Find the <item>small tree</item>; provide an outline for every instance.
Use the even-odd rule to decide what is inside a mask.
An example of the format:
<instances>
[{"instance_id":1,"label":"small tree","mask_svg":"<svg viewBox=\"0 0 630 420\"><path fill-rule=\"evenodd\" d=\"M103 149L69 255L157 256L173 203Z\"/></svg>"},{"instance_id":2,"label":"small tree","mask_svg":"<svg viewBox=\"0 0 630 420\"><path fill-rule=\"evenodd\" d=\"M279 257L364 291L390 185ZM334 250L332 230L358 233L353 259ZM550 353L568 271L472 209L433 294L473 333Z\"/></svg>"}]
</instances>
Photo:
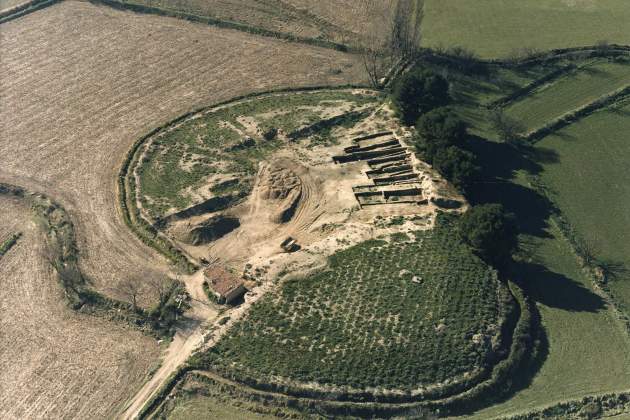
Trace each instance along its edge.
<instances>
[{"instance_id":1,"label":"small tree","mask_svg":"<svg viewBox=\"0 0 630 420\"><path fill-rule=\"evenodd\" d=\"M416 54L421 42L421 25L423 17L423 1L413 0L398 0L396 4L390 25L390 47L394 54L403 59L410 58Z\"/></svg>"},{"instance_id":2,"label":"small tree","mask_svg":"<svg viewBox=\"0 0 630 420\"><path fill-rule=\"evenodd\" d=\"M448 140L449 144L458 145L462 143L466 136L467 130L467 124L458 117L450 108L445 107L441 107L432 110L421 116L416 123L416 133L423 138L427 140L442 139Z\"/></svg>"},{"instance_id":3,"label":"small tree","mask_svg":"<svg viewBox=\"0 0 630 420\"><path fill-rule=\"evenodd\" d=\"M514 215L506 212L501 204L486 204L473 207L462 218L460 224L460 232L463 240L483 259L489 263L493 264L500 268L510 259L518 244L516 220Z\"/></svg>"},{"instance_id":4,"label":"small tree","mask_svg":"<svg viewBox=\"0 0 630 420\"><path fill-rule=\"evenodd\" d=\"M409 125L415 123L419 116L435 108L446 105L449 100L448 90L449 86L448 82L441 76L431 71L416 68L403 75L397 82L392 95L392 99L395 107L400 117L404 124Z\"/></svg>"},{"instance_id":5,"label":"small tree","mask_svg":"<svg viewBox=\"0 0 630 420\"><path fill-rule=\"evenodd\" d=\"M128 277L119 282L115 289L125 300L129 302L132 306L134 311L137 311L138 308L137 303L137 299L141 292L142 288L142 280Z\"/></svg>"},{"instance_id":6,"label":"small tree","mask_svg":"<svg viewBox=\"0 0 630 420\"><path fill-rule=\"evenodd\" d=\"M506 115L500 110L496 110L491 115L491 122L493 127L498 134L501 140L508 143L518 143L523 137L525 130L524 125L519 121Z\"/></svg>"}]
</instances>

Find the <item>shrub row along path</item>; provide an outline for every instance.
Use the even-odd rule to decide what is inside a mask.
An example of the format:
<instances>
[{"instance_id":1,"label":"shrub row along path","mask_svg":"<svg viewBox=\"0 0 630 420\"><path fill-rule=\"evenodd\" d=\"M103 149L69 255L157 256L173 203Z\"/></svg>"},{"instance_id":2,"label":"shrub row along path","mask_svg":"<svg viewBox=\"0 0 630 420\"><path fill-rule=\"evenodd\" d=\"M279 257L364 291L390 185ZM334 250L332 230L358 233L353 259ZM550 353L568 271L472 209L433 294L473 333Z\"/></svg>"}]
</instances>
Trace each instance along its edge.
<instances>
[{"instance_id":1,"label":"shrub row along path","mask_svg":"<svg viewBox=\"0 0 630 420\"><path fill-rule=\"evenodd\" d=\"M198 107L254 91L290 86L354 83L360 81L362 69L355 58L344 53L190 23L176 19L134 14L82 2L66 1L1 25L0 98L0 155L4 157L0 170L0 181L20 185L30 190L44 192L65 207L75 224L83 271L89 276L96 290L119 299L115 286L122 278L145 272L166 273L170 270L164 259L140 242L121 221L117 208L116 178L121 162L135 139L154 128ZM74 396L76 389L58 388L56 395L8 386L12 393L2 397L0 411L37 396L48 405ZM128 397L132 388L109 384L113 401L96 405L121 409L122 401L115 389ZM153 353L147 359L156 358L155 345L124 338L131 352L149 348ZM88 369L67 359L65 369L84 376ZM147 290L140 298L142 306L149 306L154 298ZM13 328L25 321L7 316L6 323ZM125 366L125 357L111 360L112 366ZM30 385L32 389L45 384L35 377ZM33 304L34 294L24 294L21 298ZM111 411L94 413L88 417L106 417ZM138 372L147 373L149 365L137 366ZM15 362L11 355L5 355L6 363ZM104 356L95 349L99 364ZM89 401L92 393L78 397ZM103 332L113 328L106 323ZM12 270L24 269L24 264Z\"/></svg>"}]
</instances>

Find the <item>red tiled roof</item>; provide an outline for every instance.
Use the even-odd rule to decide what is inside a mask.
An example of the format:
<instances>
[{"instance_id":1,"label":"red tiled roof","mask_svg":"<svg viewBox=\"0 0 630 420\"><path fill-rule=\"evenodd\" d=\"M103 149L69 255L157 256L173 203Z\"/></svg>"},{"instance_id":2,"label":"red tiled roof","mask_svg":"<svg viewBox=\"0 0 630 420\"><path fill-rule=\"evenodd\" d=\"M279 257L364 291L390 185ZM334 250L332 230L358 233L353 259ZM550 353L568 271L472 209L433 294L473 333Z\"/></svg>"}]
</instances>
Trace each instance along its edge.
<instances>
[{"instance_id":1,"label":"red tiled roof","mask_svg":"<svg viewBox=\"0 0 630 420\"><path fill-rule=\"evenodd\" d=\"M218 266L214 266L206 269L204 272L204 276L209 280L209 285L213 291L223 296L227 295L231 291L243 285L243 282L238 278L224 269Z\"/></svg>"}]
</instances>

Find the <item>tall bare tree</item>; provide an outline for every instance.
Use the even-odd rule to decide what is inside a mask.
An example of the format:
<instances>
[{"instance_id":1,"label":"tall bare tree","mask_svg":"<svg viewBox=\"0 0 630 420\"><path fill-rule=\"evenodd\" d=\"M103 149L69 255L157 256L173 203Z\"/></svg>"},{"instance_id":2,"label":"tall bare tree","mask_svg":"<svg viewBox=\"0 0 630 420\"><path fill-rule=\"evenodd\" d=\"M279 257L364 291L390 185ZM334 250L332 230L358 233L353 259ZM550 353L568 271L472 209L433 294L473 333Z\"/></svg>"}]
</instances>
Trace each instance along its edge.
<instances>
[{"instance_id":1,"label":"tall bare tree","mask_svg":"<svg viewBox=\"0 0 630 420\"><path fill-rule=\"evenodd\" d=\"M413 57L419 49L422 35L421 30L421 26L423 18L423 0L398 0L391 18L390 27L390 47L393 53L399 57L404 59Z\"/></svg>"},{"instance_id":2,"label":"tall bare tree","mask_svg":"<svg viewBox=\"0 0 630 420\"><path fill-rule=\"evenodd\" d=\"M143 287L143 279L138 278L134 278L128 277L119 282L115 287L116 292L123 296L124 299L129 302L132 306L134 311L138 309L137 302L138 296L139 296Z\"/></svg>"},{"instance_id":3,"label":"tall bare tree","mask_svg":"<svg viewBox=\"0 0 630 420\"><path fill-rule=\"evenodd\" d=\"M423 0L362 0L361 6L372 25L365 33L362 40L362 59L369 81L373 86L378 87L390 68L399 60L411 58L417 53L421 39L421 29L423 4Z\"/></svg>"}]
</instances>

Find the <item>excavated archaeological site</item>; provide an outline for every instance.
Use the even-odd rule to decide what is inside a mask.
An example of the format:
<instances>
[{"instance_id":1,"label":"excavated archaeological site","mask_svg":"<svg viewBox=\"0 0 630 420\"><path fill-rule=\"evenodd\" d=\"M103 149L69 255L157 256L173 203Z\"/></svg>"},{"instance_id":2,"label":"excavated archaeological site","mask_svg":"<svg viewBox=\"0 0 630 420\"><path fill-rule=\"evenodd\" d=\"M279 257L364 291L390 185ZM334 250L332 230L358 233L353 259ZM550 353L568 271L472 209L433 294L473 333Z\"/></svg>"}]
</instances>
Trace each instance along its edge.
<instances>
[{"instance_id":1,"label":"excavated archaeological site","mask_svg":"<svg viewBox=\"0 0 630 420\"><path fill-rule=\"evenodd\" d=\"M314 144L313 135L300 137L293 133L309 132L309 126L298 126L291 134L271 128L280 145L264 159L258 161L249 192L240 192L236 199L202 193L246 182L236 174L213 174L200 186L195 187L197 202L185 209L173 212L156 221L146 217L165 234L192 260L202 266L221 266L246 280L245 284L250 290L262 281L277 278L279 274L301 275L323 266L327 257L336 251L372 238L385 237L396 232L432 228L438 210L459 212L465 210L465 200L425 163L417 158L406 143L410 133L400 126L392 111L384 104L359 109L370 113L351 127L336 127L330 132L334 141L322 145ZM267 141L269 131L258 125L256 118L238 115L237 120L245 126L229 150L252 148ZM350 110L342 105L325 113L327 119L337 118ZM224 127L231 126L228 121L219 123ZM230 162L220 162L225 167Z\"/></svg>"}]
</instances>

